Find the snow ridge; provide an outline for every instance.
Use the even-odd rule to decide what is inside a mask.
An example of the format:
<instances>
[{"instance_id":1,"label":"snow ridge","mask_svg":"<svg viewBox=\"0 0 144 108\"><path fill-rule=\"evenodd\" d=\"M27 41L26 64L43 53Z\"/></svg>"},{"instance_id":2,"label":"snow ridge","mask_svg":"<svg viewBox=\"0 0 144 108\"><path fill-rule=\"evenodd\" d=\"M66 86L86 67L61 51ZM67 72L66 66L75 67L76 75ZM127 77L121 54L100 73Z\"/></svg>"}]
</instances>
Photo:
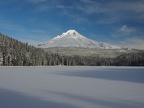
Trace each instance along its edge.
<instances>
[{"instance_id":1,"label":"snow ridge","mask_svg":"<svg viewBox=\"0 0 144 108\"><path fill-rule=\"evenodd\" d=\"M67 32L63 33L62 34L57 36L49 41L47 41L49 42L45 44L41 44L37 46L41 48L57 47L74 47L87 48L91 48L106 49L120 49L120 47L115 46L107 44L108 43L99 42L89 39L85 37L80 34L75 30L68 30Z\"/></svg>"}]
</instances>

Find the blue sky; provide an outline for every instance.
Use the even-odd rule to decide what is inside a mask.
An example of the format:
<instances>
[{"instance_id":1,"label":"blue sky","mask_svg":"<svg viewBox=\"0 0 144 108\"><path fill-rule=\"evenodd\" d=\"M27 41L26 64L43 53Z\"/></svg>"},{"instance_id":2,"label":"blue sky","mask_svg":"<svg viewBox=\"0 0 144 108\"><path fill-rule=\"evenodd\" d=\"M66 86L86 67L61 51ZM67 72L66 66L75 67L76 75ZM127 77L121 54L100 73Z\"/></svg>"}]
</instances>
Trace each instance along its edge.
<instances>
[{"instance_id":1,"label":"blue sky","mask_svg":"<svg viewBox=\"0 0 144 108\"><path fill-rule=\"evenodd\" d=\"M144 49L144 0L0 0L0 31L1 33L22 41L27 42L34 44L46 42L52 38L63 33L70 29L74 29L80 33L88 38L98 41L100 41L115 45L133 48Z\"/></svg>"}]
</instances>

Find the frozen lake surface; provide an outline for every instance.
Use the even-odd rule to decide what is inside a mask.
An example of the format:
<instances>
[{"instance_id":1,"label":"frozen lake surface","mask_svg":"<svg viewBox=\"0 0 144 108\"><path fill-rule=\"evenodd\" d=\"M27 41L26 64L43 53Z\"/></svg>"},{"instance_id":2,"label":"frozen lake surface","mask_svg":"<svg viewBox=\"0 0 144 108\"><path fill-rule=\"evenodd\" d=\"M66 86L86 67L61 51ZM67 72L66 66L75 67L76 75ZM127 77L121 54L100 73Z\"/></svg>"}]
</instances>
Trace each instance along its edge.
<instances>
[{"instance_id":1,"label":"frozen lake surface","mask_svg":"<svg viewBox=\"0 0 144 108\"><path fill-rule=\"evenodd\" d=\"M76 66L72 67L60 66L56 66L54 67L0 67L0 108L144 108L144 67L84 67Z\"/></svg>"}]
</instances>

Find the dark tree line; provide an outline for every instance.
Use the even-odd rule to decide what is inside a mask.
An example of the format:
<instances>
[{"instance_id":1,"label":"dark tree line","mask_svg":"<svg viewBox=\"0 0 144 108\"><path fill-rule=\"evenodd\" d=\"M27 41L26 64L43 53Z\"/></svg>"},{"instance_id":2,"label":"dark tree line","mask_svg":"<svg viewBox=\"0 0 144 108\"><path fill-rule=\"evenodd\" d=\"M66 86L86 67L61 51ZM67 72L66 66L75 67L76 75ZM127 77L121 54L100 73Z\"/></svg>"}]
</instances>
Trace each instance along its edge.
<instances>
[{"instance_id":1,"label":"dark tree line","mask_svg":"<svg viewBox=\"0 0 144 108\"><path fill-rule=\"evenodd\" d=\"M57 65L76 66L144 66L144 52L138 53L133 53L123 54L115 58L105 58L85 56L75 55L72 56L60 55L57 53L49 53L44 51L43 49L37 48L31 45L28 45L28 43L24 43L14 39L6 36L2 34L0 34L0 65L3 66L50 66Z\"/></svg>"},{"instance_id":2,"label":"dark tree line","mask_svg":"<svg viewBox=\"0 0 144 108\"><path fill-rule=\"evenodd\" d=\"M133 53L123 54L114 59L114 63L112 64L119 66L144 66L144 51L137 53Z\"/></svg>"}]
</instances>

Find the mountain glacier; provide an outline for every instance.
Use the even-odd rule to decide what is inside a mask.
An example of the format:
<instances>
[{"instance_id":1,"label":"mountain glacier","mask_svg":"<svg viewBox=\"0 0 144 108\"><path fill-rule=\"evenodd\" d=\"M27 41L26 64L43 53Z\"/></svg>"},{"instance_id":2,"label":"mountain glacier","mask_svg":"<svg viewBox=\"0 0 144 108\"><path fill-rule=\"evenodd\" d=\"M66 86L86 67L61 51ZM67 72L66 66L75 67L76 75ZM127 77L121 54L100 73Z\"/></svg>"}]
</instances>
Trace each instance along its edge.
<instances>
[{"instance_id":1,"label":"mountain glacier","mask_svg":"<svg viewBox=\"0 0 144 108\"><path fill-rule=\"evenodd\" d=\"M98 42L87 38L78 33L76 30L68 30L68 31L62 34L63 35L58 35L58 36L52 39L45 44L39 44L38 46L39 48L43 48L58 47L74 47L87 48L91 48L106 49L121 49L121 47L115 46L102 42Z\"/></svg>"}]
</instances>

